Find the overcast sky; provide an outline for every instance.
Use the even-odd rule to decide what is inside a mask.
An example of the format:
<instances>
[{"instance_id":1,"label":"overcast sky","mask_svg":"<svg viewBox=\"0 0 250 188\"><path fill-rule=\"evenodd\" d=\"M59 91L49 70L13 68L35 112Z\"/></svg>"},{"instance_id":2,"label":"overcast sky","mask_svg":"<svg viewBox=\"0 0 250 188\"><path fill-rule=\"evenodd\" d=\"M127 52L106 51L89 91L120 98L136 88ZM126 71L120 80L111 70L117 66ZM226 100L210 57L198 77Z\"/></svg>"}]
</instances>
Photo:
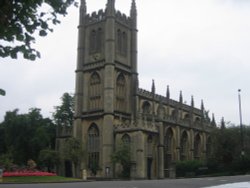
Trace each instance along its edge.
<instances>
[{"instance_id":1,"label":"overcast sky","mask_svg":"<svg viewBox=\"0 0 250 188\"><path fill-rule=\"evenodd\" d=\"M221 118L239 125L238 89L241 89L243 124L250 124L250 21L250 0L245 0L137 0L138 18L138 62L140 87L150 91L152 79L155 80L157 94L165 95L167 84L170 88L171 98L178 100L180 89L183 93L183 100L190 105L191 95L194 95L195 106L199 108L202 98L206 109L215 114L216 121L220 122ZM39 38L35 45L43 57L35 62L28 61L21 58L14 60L6 58L0 60L0 88L6 89L6 96L0 96L0 121L4 119L5 112L19 108L21 113L27 113L29 108L36 107L42 109L42 113L45 117L50 116L54 109L53 107L59 104L60 98L64 92L74 93L76 60L78 13L78 9L72 7L68 16L62 19L62 24L54 27L54 32L49 34L46 38ZM105 8L106 0L87 0L87 11L89 12ZM116 0L116 8L129 15L131 0Z\"/></svg>"}]
</instances>

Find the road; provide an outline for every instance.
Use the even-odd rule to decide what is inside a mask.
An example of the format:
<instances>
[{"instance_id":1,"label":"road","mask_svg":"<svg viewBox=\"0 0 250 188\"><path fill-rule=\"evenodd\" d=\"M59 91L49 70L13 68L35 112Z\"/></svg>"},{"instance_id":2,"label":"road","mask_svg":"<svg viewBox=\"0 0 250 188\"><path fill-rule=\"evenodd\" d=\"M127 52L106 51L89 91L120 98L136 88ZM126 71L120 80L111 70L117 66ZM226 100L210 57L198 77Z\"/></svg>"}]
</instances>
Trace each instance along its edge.
<instances>
[{"instance_id":1,"label":"road","mask_svg":"<svg viewBox=\"0 0 250 188\"><path fill-rule=\"evenodd\" d=\"M216 177L201 178L183 179L175 179L153 180L143 180L121 181L98 181L86 182L66 183L61 183L39 184L0 184L0 188L201 188L211 186L231 183L240 182L250 182L250 175L247 175L243 176L238 176Z\"/></svg>"}]
</instances>

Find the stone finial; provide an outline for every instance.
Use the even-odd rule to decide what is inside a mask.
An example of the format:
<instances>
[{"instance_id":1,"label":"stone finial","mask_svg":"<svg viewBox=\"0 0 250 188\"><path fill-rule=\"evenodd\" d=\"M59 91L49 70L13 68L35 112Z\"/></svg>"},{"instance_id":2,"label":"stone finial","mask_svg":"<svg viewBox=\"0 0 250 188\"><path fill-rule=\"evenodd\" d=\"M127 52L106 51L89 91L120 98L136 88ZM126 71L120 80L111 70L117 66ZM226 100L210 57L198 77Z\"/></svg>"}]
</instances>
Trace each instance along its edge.
<instances>
[{"instance_id":1,"label":"stone finial","mask_svg":"<svg viewBox=\"0 0 250 188\"><path fill-rule=\"evenodd\" d=\"M180 91L179 100L180 103L183 103L183 100L182 91Z\"/></svg>"},{"instance_id":2,"label":"stone finial","mask_svg":"<svg viewBox=\"0 0 250 188\"><path fill-rule=\"evenodd\" d=\"M108 0L106 7L106 11L108 15L111 15L115 14L115 0Z\"/></svg>"},{"instance_id":3,"label":"stone finial","mask_svg":"<svg viewBox=\"0 0 250 188\"><path fill-rule=\"evenodd\" d=\"M205 108L204 107L204 103L202 99L201 101L201 110L203 113Z\"/></svg>"},{"instance_id":4,"label":"stone finial","mask_svg":"<svg viewBox=\"0 0 250 188\"><path fill-rule=\"evenodd\" d=\"M194 98L195 97L191 96L191 106L194 107Z\"/></svg>"},{"instance_id":5,"label":"stone finial","mask_svg":"<svg viewBox=\"0 0 250 188\"><path fill-rule=\"evenodd\" d=\"M132 0L130 14L130 16L133 18L137 16L137 11L136 4L135 0Z\"/></svg>"},{"instance_id":6,"label":"stone finial","mask_svg":"<svg viewBox=\"0 0 250 188\"><path fill-rule=\"evenodd\" d=\"M170 99L170 92L169 85L167 85L167 89L166 94L167 99Z\"/></svg>"},{"instance_id":7,"label":"stone finial","mask_svg":"<svg viewBox=\"0 0 250 188\"><path fill-rule=\"evenodd\" d=\"M84 25L84 18L86 14L87 11L86 2L85 0L81 0L80 11L79 17L80 15L79 20L79 25Z\"/></svg>"},{"instance_id":8,"label":"stone finial","mask_svg":"<svg viewBox=\"0 0 250 188\"><path fill-rule=\"evenodd\" d=\"M80 4L81 9L83 9L86 13L86 8L87 10L86 5L86 0L81 0L81 6Z\"/></svg>"},{"instance_id":9,"label":"stone finial","mask_svg":"<svg viewBox=\"0 0 250 188\"><path fill-rule=\"evenodd\" d=\"M152 84L151 91L154 95L155 93L155 85L154 80L152 80Z\"/></svg>"}]
</instances>

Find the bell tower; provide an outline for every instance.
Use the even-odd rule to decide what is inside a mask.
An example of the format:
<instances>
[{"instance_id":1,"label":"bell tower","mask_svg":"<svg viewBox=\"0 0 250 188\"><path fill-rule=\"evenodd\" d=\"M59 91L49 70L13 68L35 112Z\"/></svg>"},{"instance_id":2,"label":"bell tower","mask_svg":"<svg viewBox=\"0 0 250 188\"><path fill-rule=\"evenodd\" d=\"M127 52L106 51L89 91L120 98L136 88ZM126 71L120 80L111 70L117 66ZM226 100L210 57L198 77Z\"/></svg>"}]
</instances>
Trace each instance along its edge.
<instances>
[{"instance_id":1,"label":"bell tower","mask_svg":"<svg viewBox=\"0 0 250 188\"><path fill-rule=\"evenodd\" d=\"M81 166L75 168L87 169L89 174L94 173L98 174L103 177L113 177L113 168L111 158L114 148L114 124L119 119L130 119L136 115L136 96L138 88L137 57L137 13L135 0L132 0L130 14L128 17L115 9L115 0L107 0L106 9L87 14L86 0L81 0L80 13L78 32L77 66L76 71L75 104L75 118L73 132L74 137L81 139L83 141L87 155L86 159L83 160Z\"/></svg>"}]
</instances>

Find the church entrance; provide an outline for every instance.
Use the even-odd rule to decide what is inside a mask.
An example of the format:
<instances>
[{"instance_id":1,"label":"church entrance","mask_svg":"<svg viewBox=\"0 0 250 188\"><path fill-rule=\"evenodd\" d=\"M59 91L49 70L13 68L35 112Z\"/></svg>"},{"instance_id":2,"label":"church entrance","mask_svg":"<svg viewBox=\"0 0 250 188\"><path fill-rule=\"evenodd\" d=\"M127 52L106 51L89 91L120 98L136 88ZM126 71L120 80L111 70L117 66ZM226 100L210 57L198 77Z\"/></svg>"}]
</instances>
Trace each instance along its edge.
<instances>
[{"instance_id":1,"label":"church entrance","mask_svg":"<svg viewBox=\"0 0 250 188\"><path fill-rule=\"evenodd\" d=\"M152 163L152 158L148 158L147 161L147 178L150 179L151 179L151 175Z\"/></svg>"},{"instance_id":2,"label":"church entrance","mask_svg":"<svg viewBox=\"0 0 250 188\"><path fill-rule=\"evenodd\" d=\"M72 165L71 161L67 160L66 162L65 160L65 176L68 177L72 177L73 176L72 169Z\"/></svg>"}]
</instances>

